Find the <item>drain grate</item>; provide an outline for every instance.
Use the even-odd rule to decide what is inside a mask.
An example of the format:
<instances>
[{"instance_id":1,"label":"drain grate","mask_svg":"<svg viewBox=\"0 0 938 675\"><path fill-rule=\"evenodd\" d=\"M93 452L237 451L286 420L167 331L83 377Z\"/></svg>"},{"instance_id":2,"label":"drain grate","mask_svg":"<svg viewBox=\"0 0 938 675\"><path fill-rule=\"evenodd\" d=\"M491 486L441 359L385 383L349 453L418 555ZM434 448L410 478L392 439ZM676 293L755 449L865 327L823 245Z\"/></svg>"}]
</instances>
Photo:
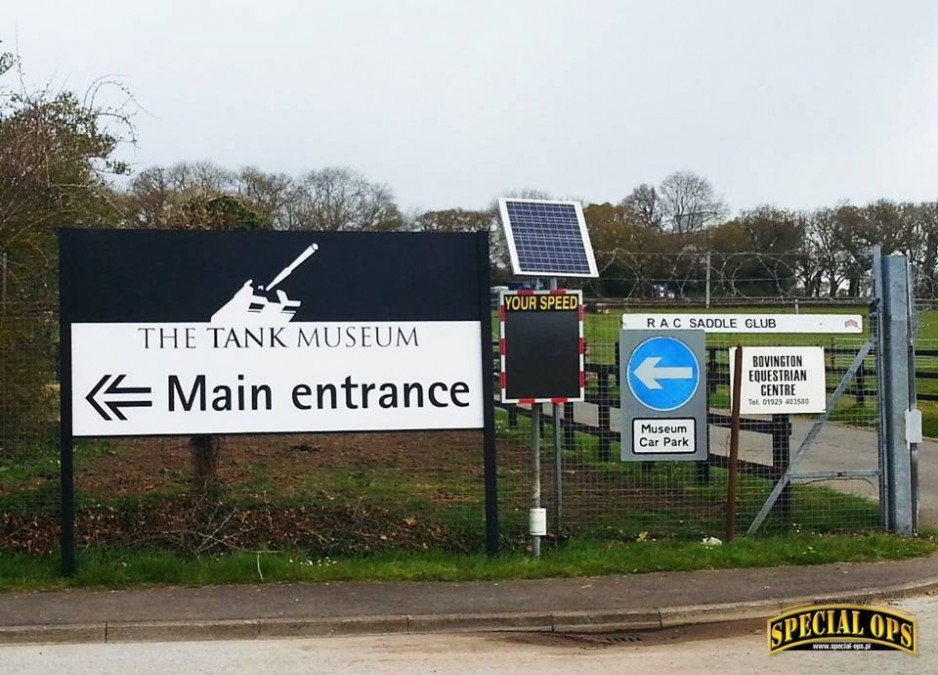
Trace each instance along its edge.
<instances>
[{"instance_id":1,"label":"drain grate","mask_svg":"<svg viewBox=\"0 0 938 675\"><path fill-rule=\"evenodd\" d=\"M564 633L556 635L570 641L588 645L603 646L642 642L642 637L634 633Z\"/></svg>"}]
</instances>

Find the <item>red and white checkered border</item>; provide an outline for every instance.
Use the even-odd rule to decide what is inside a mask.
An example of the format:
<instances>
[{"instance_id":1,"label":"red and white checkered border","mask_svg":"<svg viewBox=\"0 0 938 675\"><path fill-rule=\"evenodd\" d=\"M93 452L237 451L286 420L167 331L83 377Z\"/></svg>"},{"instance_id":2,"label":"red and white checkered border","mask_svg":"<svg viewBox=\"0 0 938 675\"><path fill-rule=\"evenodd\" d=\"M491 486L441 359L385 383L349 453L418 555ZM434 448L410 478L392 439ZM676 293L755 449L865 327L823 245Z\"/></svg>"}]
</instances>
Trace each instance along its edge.
<instances>
[{"instance_id":1,"label":"red and white checkered border","mask_svg":"<svg viewBox=\"0 0 938 675\"><path fill-rule=\"evenodd\" d=\"M532 290L503 291L499 292L499 344L500 366L499 380L501 392L501 402L525 404L548 403L560 405L570 402L579 402L584 400L586 379L585 364L584 309L582 291L578 290L555 289L538 291ZM578 321L580 366L579 379L580 389L578 397L574 398L561 397L549 398L529 398L507 399L507 386L506 365L507 343L505 332L505 297L516 295L564 295L573 294L578 297Z\"/></svg>"}]
</instances>

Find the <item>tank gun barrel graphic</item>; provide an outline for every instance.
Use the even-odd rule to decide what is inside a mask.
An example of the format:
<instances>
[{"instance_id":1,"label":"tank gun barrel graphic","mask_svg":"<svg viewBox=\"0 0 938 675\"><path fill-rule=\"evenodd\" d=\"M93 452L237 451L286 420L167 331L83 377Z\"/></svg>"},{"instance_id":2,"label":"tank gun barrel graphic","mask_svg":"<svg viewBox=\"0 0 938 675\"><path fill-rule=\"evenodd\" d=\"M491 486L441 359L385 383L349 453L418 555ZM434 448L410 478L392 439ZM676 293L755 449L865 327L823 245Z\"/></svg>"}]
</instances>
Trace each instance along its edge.
<instances>
[{"instance_id":1,"label":"tank gun barrel graphic","mask_svg":"<svg viewBox=\"0 0 938 675\"><path fill-rule=\"evenodd\" d=\"M271 291L281 282L285 279L301 264L318 250L318 245L314 243L308 247L291 263L277 274L271 282L267 285L266 290Z\"/></svg>"},{"instance_id":2,"label":"tank gun barrel graphic","mask_svg":"<svg viewBox=\"0 0 938 675\"><path fill-rule=\"evenodd\" d=\"M302 304L300 300L291 300L286 293L278 289L275 292L276 298L271 297L275 287L292 274L292 272L319 249L318 244L313 243L301 252L299 256L276 275L267 287L257 286L256 290L252 279L248 279L235 293L233 297L215 312L211 318L211 323L236 326L245 325L280 325L290 322Z\"/></svg>"}]
</instances>

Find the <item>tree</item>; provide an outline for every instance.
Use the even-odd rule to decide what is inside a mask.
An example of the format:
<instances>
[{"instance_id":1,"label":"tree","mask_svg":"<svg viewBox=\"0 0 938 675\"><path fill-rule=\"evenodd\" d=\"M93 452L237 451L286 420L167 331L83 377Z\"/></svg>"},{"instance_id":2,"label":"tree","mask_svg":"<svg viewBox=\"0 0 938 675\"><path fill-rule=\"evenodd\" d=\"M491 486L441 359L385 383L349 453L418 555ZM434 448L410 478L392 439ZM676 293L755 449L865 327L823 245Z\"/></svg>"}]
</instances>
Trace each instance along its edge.
<instances>
[{"instance_id":1,"label":"tree","mask_svg":"<svg viewBox=\"0 0 938 675\"><path fill-rule=\"evenodd\" d=\"M728 210L722 199L716 196L710 181L689 171L678 171L667 176L662 182L658 192L662 219L671 231L677 234L686 234L696 232L724 218Z\"/></svg>"},{"instance_id":2,"label":"tree","mask_svg":"<svg viewBox=\"0 0 938 675\"><path fill-rule=\"evenodd\" d=\"M602 294L639 297L656 297L661 290L657 281L665 277L674 261L670 256L660 255L672 251L670 236L656 228L646 226L639 215L631 207L621 203L617 205L606 203L588 205L584 210L584 218L587 224L601 280L599 284Z\"/></svg>"},{"instance_id":3,"label":"tree","mask_svg":"<svg viewBox=\"0 0 938 675\"><path fill-rule=\"evenodd\" d=\"M157 229L247 230L266 229L273 227L279 205L266 186L280 177L268 177L255 170L247 169L238 176L228 170L206 162L188 163L182 162L169 167L152 166L135 176L125 197L127 225Z\"/></svg>"},{"instance_id":4,"label":"tree","mask_svg":"<svg viewBox=\"0 0 938 675\"><path fill-rule=\"evenodd\" d=\"M882 248L883 254L901 253L916 261L919 242L916 221L917 211L912 203L897 203L883 198L867 205L861 212L863 221L862 236L869 246L878 245Z\"/></svg>"},{"instance_id":5,"label":"tree","mask_svg":"<svg viewBox=\"0 0 938 675\"><path fill-rule=\"evenodd\" d=\"M423 212L414 218L414 228L419 231L426 232L464 232L487 231L491 228L492 214L486 211L468 210L457 208L444 210Z\"/></svg>"},{"instance_id":6,"label":"tree","mask_svg":"<svg viewBox=\"0 0 938 675\"><path fill-rule=\"evenodd\" d=\"M288 229L297 230L341 231L385 231L402 229L403 219L394 201L393 194L387 185L368 181L363 175L346 167L328 167L317 171L311 171L295 183L286 202L284 224Z\"/></svg>"},{"instance_id":7,"label":"tree","mask_svg":"<svg viewBox=\"0 0 938 675\"><path fill-rule=\"evenodd\" d=\"M234 196L221 194L213 197L196 196L190 199L177 211L179 222L175 229L200 229L221 231L270 229L272 222L256 211L244 200Z\"/></svg>"},{"instance_id":8,"label":"tree","mask_svg":"<svg viewBox=\"0 0 938 675\"><path fill-rule=\"evenodd\" d=\"M271 222L252 209L240 198L224 194L211 196L196 192L174 210L166 223L172 229L226 231L269 229ZM210 492L217 483L217 469L221 446L221 440L215 435L199 435L190 438L190 448L193 466L193 480L195 488L202 493ZM196 190L200 190L207 184L201 183Z\"/></svg>"},{"instance_id":9,"label":"tree","mask_svg":"<svg viewBox=\"0 0 938 675\"><path fill-rule=\"evenodd\" d=\"M169 226L167 222L173 207L178 201L175 188L167 170L163 167L155 166L142 171L133 178L126 199L128 206L128 224L132 226L157 229L161 229Z\"/></svg>"},{"instance_id":10,"label":"tree","mask_svg":"<svg viewBox=\"0 0 938 675\"><path fill-rule=\"evenodd\" d=\"M18 442L26 438L36 439L41 428L49 431L50 390L47 385L55 380L55 335L54 310L57 294L56 271L56 227L85 227L113 225L121 215L106 177L127 172L127 167L112 156L122 139L132 136L130 117L120 110L96 105L96 94L110 83L101 81L81 97L70 91L25 91L19 62L10 54L0 54L0 78L19 72L19 82L12 86L0 84L0 251L4 280L0 317L0 377L0 456L16 453Z\"/></svg>"},{"instance_id":11,"label":"tree","mask_svg":"<svg viewBox=\"0 0 938 675\"><path fill-rule=\"evenodd\" d=\"M750 287L779 295L791 292L795 286L800 258L798 254L802 249L805 235L805 219L803 215L787 210L765 205L742 213L737 220L746 236L746 245L752 254L745 268L751 280Z\"/></svg>"},{"instance_id":12,"label":"tree","mask_svg":"<svg viewBox=\"0 0 938 675\"><path fill-rule=\"evenodd\" d=\"M643 183L636 187L631 194L620 202L620 206L625 206L633 211L638 221L645 227L655 229L662 229L662 205L655 187Z\"/></svg>"},{"instance_id":13,"label":"tree","mask_svg":"<svg viewBox=\"0 0 938 675\"><path fill-rule=\"evenodd\" d=\"M916 226L920 243L920 259L919 268L921 272L918 278L916 292L926 297L933 298L938 294L938 201L920 203L916 209Z\"/></svg>"},{"instance_id":14,"label":"tree","mask_svg":"<svg viewBox=\"0 0 938 675\"><path fill-rule=\"evenodd\" d=\"M195 162L179 162L166 169L171 188L179 193L192 194L218 194L233 191L235 186L235 177L234 173L210 162L199 161Z\"/></svg>"},{"instance_id":15,"label":"tree","mask_svg":"<svg viewBox=\"0 0 938 675\"><path fill-rule=\"evenodd\" d=\"M844 268L844 273L847 283L847 295L854 298L859 295L861 283L870 266L869 251L870 243L867 238L868 233L862 210L847 203L842 203L833 210L835 245L845 253Z\"/></svg>"},{"instance_id":16,"label":"tree","mask_svg":"<svg viewBox=\"0 0 938 675\"><path fill-rule=\"evenodd\" d=\"M822 208L814 211L808 215L804 246L805 262L802 274L807 296L820 296L825 281L828 297L835 298L847 276L850 259L850 254L841 247L843 237L840 230L841 222L834 209Z\"/></svg>"},{"instance_id":17,"label":"tree","mask_svg":"<svg viewBox=\"0 0 938 675\"><path fill-rule=\"evenodd\" d=\"M257 213L278 229L286 227L284 210L289 202L293 181L288 175L281 173L266 173L254 167L245 167L239 173L236 181L238 194L248 202Z\"/></svg>"}]
</instances>

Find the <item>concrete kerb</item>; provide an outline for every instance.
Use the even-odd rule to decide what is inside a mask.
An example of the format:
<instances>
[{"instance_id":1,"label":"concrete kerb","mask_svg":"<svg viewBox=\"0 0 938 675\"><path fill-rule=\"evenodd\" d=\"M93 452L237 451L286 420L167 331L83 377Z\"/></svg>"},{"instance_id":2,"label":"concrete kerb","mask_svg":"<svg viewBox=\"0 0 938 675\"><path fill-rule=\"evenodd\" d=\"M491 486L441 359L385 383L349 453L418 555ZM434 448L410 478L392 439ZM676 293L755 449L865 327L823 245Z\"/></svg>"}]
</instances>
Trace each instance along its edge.
<instances>
[{"instance_id":1,"label":"concrete kerb","mask_svg":"<svg viewBox=\"0 0 938 675\"><path fill-rule=\"evenodd\" d=\"M559 612L552 615L553 622L552 627L552 632L597 632L661 630L661 611L657 609L639 609L619 612L608 611L596 612Z\"/></svg>"},{"instance_id":2,"label":"concrete kerb","mask_svg":"<svg viewBox=\"0 0 938 675\"><path fill-rule=\"evenodd\" d=\"M176 622L172 621L148 622L109 622L106 627L105 642L132 642L221 640L234 639L254 639L260 637L259 620L218 620L216 621L194 621Z\"/></svg>"},{"instance_id":3,"label":"concrete kerb","mask_svg":"<svg viewBox=\"0 0 938 675\"><path fill-rule=\"evenodd\" d=\"M551 614L540 612L528 613L520 612L518 613L423 615L408 616L408 633L420 633L461 632L522 631L535 632L552 631L554 623Z\"/></svg>"},{"instance_id":4,"label":"concrete kerb","mask_svg":"<svg viewBox=\"0 0 938 675\"><path fill-rule=\"evenodd\" d=\"M0 645L38 643L46 644L61 643L101 643L106 642L107 634L107 626L104 622L92 624L59 624L0 627Z\"/></svg>"},{"instance_id":5,"label":"concrete kerb","mask_svg":"<svg viewBox=\"0 0 938 675\"><path fill-rule=\"evenodd\" d=\"M409 632L409 617L402 615L372 616L319 619L258 619L260 638L320 637L374 634L404 633Z\"/></svg>"},{"instance_id":6,"label":"concrete kerb","mask_svg":"<svg viewBox=\"0 0 938 675\"><path fill-rule=\"evenodd\" d=\"M758 601L595 612L537 612L371 616L299 619L263 618L259 619L146 622L106 622L90 624L55 624L0 627L0 644L47 643L92 643L148 641L180 641L334 636L365 634L468 632L584 632L649 631L686 625L766 618L790 608L835 602L862 603L923 593L938 589L938 577L879 588L869 588L830 594L769 599Z\"/></svg>"}]
</instances>

